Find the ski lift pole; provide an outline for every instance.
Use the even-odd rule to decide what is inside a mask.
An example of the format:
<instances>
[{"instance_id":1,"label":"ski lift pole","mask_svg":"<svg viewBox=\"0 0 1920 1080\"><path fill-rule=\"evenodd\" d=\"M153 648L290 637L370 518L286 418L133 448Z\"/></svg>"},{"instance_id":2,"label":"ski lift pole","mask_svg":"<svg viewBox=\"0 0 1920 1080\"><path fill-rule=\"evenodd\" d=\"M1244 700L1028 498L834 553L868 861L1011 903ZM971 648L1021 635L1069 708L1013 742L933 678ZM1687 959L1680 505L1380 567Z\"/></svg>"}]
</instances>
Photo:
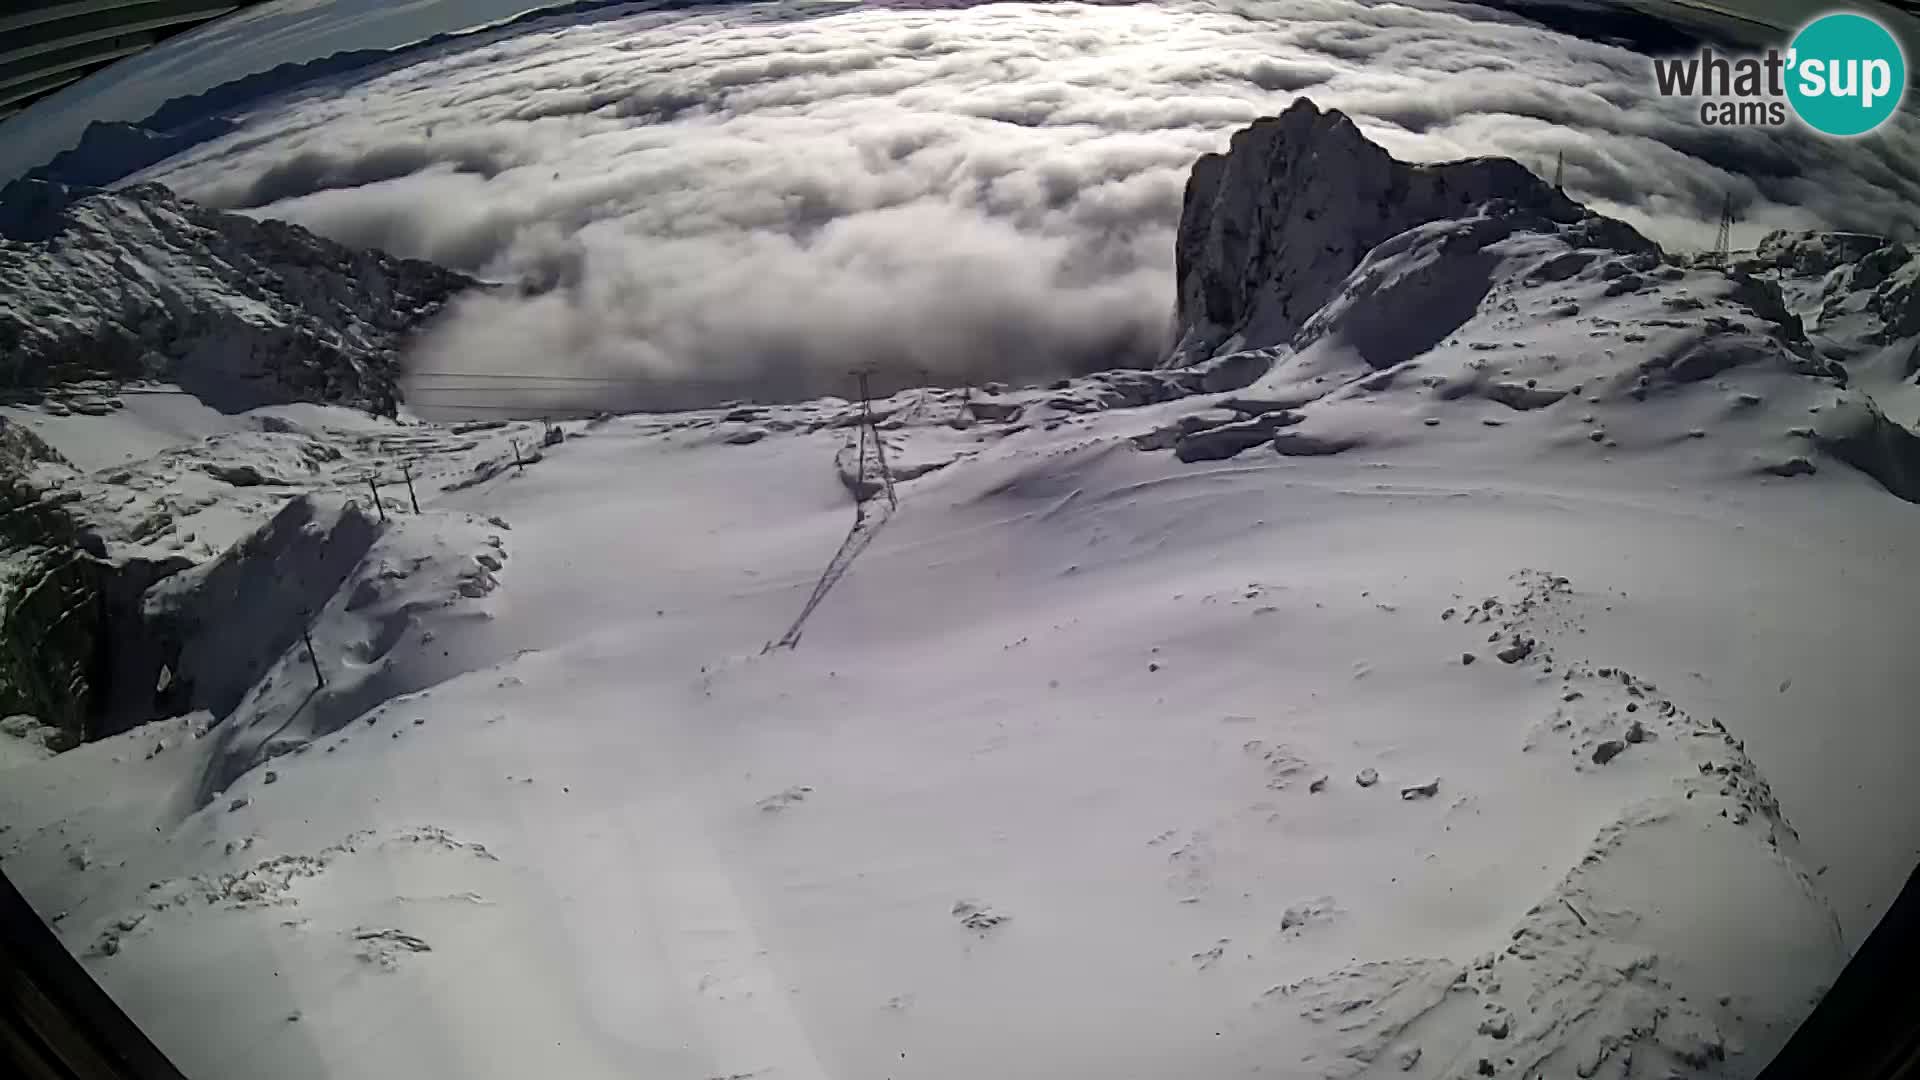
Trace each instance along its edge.
<instances>
[{"instance_id":1,"label":"ski lift pole","mask_svg":"<svg viewBox=\"0 0 1920 1080\"><path fill-rule=\"evenodd\" d=\"M855 517L857 523L864 520L865 492L865 470L867 435L868 435L864 414L857 426L856 472L853 485Z\"/></svg>"},{"instance_id":2,"label":"ski lift pole","mask_svg":"<svg viewBox=\"0 0 1920 1080\"><path fill-rule=\"evenodd\" d=\"M877 468L890 509L897 509L897 502L893 487L892 478L884 456L884 441L873 415L871 408L869 385L869 372L865 369L856 372L861 399L862 421L865 427L871 429L873 435Z\"/></svg>"}]
</instances>

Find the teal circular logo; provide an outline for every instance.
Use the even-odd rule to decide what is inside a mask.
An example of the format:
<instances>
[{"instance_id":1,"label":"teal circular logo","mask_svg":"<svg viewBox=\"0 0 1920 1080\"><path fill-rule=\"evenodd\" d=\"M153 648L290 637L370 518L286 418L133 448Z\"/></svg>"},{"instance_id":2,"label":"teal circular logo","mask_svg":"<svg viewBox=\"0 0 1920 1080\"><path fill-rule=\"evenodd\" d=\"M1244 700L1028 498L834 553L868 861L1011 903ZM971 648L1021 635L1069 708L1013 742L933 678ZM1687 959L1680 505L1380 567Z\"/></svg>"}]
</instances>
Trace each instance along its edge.
<instances>
[{"instance_id":1,"label":"teal circular logo","mask_svg":"<svg viewBox=\"0 0 1920 1080\"><path fill-rule=\"evenodd\" d=\"M1863 15L1848 12L1823 15L1807 24L1791 42L1788 55L1787 97L1798 116L1816 131L1833 136L1857 136L1875 130L1893 114L1902 101L1907 82L1906 62L1898 41L1880 22Z\"/></svg>"}]
</instances>

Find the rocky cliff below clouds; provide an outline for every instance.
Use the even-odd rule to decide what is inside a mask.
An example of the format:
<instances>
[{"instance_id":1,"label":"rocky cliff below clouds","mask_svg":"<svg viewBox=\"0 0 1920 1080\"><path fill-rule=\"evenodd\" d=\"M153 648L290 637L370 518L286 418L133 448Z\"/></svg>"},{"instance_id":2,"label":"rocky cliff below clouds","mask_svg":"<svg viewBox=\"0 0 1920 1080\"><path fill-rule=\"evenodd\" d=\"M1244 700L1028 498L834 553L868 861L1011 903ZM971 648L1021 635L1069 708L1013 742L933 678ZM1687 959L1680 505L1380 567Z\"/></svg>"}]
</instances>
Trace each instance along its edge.
<instances>
[{"instance_id":1,"label":"rocky cliff below clouds","mask_svg":"<svg viewBox=\"0 0 1920 1080\"><path fill-rule=\"evenodd\" d=\"M1187 459L1230 457L1267 444L1283 454L1324 454L1415 439L1445 424L1444 403L1479 398L1556 424L1578 417L1577 430L1552 433L1547 445L1581 437L1605 452L1643 434L1650 450L1671 435L1600 427L1599 406L1697 413L1686 439L1704 439L1724 426L1729 464L1765 475L1805 475L1829 457L1862 471L1899 498L1920 502L1920 261L1906 244L1856 233L1773 234L1723 268L1696 257L1672 258L1626 224L1588 211L1511 159L1481 159L1426 165L1399 162L1365 138L1347 117L1301 100L1233 135L1228 153L1202 156L1190 174L1177 236L1177 345L1166 366L1228 368L1243 373L1247 409L1238 414L1200 413L1151 434L1145 445L1170 446ZM1729 393L1737 411L1773 398L1800 403L1806 420L1766 433L1713 418ZM1395 421L1381 406L1391 401L1408 411Z\"/></svg>"},{"instance_id":2,"label":"rocky cliff below clouds","mask_svg":"<svg viewBox=\"0 0 1920 1080\"><path fill-rule=\"evenodd\" d=\"M163 186L145 183L113 192L71 188L44 181L17 181L0 192L0 387L28 390L86 378L169 380L225 413L290 401L336 402L391 416L398 406L398 354L405 338L474 280L428 262L349 248L293 225L207 209L179 199Z\"/></svg>"},{"instance_id":3,"label":"rocky cliff below clouds","mask_svg":"<svg viewBox=\"0 0 1920 1080\"><path fill-rule=\"evenodd\" d=\"M151 378L172 383L223 413L293 402L332 403L392 416L399 404L399 354L407 336L473 280L435 265L342 246L296 226L214 211L179 200L160 185L139 185L112 193L23 180L0 191L0 395L22 401L70 387ZM112 643L139 628L139 600L147 586L194 563L178 553L151 558L107 547L98 531L126 513L125 491L106 479L120 510L83 506L91 482L18 421L0 420L0 641L0 712L27 713L59 728L66 740L108 732L106 709L127 690L107 676L122 661ZM172 515L202 508L173 492L149 523L170 530ZM105 403L97 403L101 439L112 442L115 424ZM44 410L60 416L67 408L48 399Z\"/></svg>"},{"instance_id":4,"label":"rocky cliff below clouds","mask_svg":"<svg viewBox=\"0 0 1920 1080\"><path fill-rule=\"evenodd\" d=\"M1587 244L1629 252L1659 250L1625 223L1592 214L1509 158L1486 158L1426 165L1400 162L1365 137L1347 116L1299 97L1282 115L1258 120L1233 135L1228 153L1202 155L1189 175L1176 242L1177 342L1170 365L1183 366L1216 354L1286 343L1337 292L1346 276L1379 244L1420 224L1472 216L1485 207L1523 212L1579 230Z\"/></svg>"}]
</instances>

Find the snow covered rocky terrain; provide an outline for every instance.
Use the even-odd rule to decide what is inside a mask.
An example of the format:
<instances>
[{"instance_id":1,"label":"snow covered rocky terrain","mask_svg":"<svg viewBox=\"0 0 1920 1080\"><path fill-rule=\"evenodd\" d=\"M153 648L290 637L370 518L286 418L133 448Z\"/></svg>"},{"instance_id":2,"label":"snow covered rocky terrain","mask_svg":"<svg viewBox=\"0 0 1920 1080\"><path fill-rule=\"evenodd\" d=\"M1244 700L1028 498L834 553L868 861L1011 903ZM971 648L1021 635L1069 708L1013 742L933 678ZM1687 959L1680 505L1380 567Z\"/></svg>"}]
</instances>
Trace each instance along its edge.
<instances>
[{"instance_id":1,"label":"snow covered rocky terrain","mask_svg":"<svg viewBox=\"0 0 1920 1080\"><path fill-rule=\"evenodd\" d=\"M397 339L475 281L434 264L345 248L299 227L208 210L177 200L161 185L136 185L111 193L23 179L0 189L0 340L8 386L31 387L90 378L167 379L214 408L229 412L291 400L325 400L388 415L394 413Z\"/></svg>"},{"instance_id":2,"label":"snow covered rocky terrain","mask_svg":"<svg viewBox=\"0 0 1920 1080\"><path fill-rule=\"evenodd\" d=\"M875 404L897 506L859 449L859 407L841 399L566 422L437 426L355 410L359 346L307 354L322 377L279 380L273 406L125 391L119 408L6 407L10 497L43 517L32 551L85 552L102 647L61 653L87 687L83 746L20 717L1 726L0 849L6 870L126 1008L190 1076L1131 1077L1751 1077L1836 976L1920 855L1920 803L1911 798L1920 552L1920 260L1909 247L1851 234L1776 236L1724 269L1664 251L1625 225L1591 215L1510 161L1404 166L1304 100L1195 165L1179 235L1179 346L1168 366L1033 386L912 389ZM96 251L4 249L10 278L45 280L93 266L170 288L173 249L127 241L159 212L227 237L229 222L145 189L75 206ZM351 327L404 327L453 284L396 259L328 254L384 270L337 300ZM193 303L254 328L288 323L238 275L209 277Z\"/></svg>"}]
</instances>

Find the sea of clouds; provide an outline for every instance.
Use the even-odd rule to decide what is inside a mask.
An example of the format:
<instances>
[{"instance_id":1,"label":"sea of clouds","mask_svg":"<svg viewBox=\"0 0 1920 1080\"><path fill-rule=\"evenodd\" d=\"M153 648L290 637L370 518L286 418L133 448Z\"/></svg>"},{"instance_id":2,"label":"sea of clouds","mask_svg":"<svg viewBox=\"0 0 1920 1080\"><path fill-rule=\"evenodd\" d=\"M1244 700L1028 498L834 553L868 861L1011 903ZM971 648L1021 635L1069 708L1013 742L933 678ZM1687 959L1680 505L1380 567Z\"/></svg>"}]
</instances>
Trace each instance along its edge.
<instances>
[{"instance_id":1,"label":"sea of clouds","mask_svg":"<svg viewBox=\"0 0 1920 1080\"><path fill-rule=\"evenodd\" d=\"M1280 1L896 6L791 3L677 13L612 11L405 59L346 86L315 87L256 109L239 130L146 173L207 204L298 222L346 243L375 246L530 287L468 297L416 349L415 371L478 373L486 378L418 377L414 397L424 405L679 407L736 397L789 398L844 390L849 368L872 365L889 384L1038 377L1157 361L1166 349L1172 302L1172 238L1191 161L1300 94L1350 113L1371 138L1407 160L1510 154L1546 175L1563 153L1569 193L1673 246L1705 246L1726 192L1743 208L1737 242L1779 226L1920 233L1920 120L1909 112L1870 138L1830 141L1799 130L1703 128L1692 104L1656 97L1648 58L1626 48L1557 34L1509 13L1452 2Z\"/></svg>"}]
</instances>

